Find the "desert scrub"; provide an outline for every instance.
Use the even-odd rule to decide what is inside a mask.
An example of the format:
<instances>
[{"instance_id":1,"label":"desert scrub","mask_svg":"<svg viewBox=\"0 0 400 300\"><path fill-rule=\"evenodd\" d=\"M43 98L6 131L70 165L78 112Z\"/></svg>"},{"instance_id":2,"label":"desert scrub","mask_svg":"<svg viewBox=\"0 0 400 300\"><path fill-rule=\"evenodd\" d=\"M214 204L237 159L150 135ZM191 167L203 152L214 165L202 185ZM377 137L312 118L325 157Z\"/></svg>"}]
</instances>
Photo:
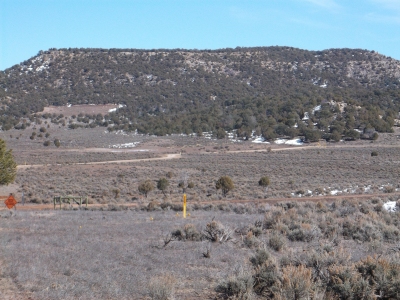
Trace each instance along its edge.
<instances>
[{"instance_id":1,"label":"desert scrub","mask_svg":"<svg viewBox=\"0 0 400 300\"><path fill-rule=\"evenodd\" d=\"M227 299L250 300L254 299L253 286L254 285L253 278L250 272L245 270L242 266L238 266L233 274L226 279L221 282L216 286L215 291L222 297Z\"/></svg>"},{"instance_id":2,"label":"desert scrub","mask_svg":"<svg viewBox=\"0 0 400 300\"><path fill-rule=\"evenodd\" d=\"M178 229L174 230L171 234L172 236L175 240L184 241L200 241L204 238L200 231L197 230L194 224L187 224L182 228L184 229Z\"/></svg>"},{"instance_id":3,"label":"desert scrub","mask_svg":"<svg viewBox=\"0 0 400 300\"><path fill-rule=\"evenodd\" d=\"M176 279L173 275L169 274L165 275L163 275L154 277L150 279L150 282L148 287L149 293L150 298L153 300L171 300L175 299L174 297L175 293Z\"/></svg>"},{"instance_id":4,"label":"desert scrub","mask_svg":"<svg viewBox=\"0 0 400 300\"><path fill-rule=\"evenodd\" d=\"M269 247L275 251L279 251L278 252L282 250L285 244L285 240L284 236L276 234L273 234L269 239L268 243Z\"/></svg>"}]
</instances>

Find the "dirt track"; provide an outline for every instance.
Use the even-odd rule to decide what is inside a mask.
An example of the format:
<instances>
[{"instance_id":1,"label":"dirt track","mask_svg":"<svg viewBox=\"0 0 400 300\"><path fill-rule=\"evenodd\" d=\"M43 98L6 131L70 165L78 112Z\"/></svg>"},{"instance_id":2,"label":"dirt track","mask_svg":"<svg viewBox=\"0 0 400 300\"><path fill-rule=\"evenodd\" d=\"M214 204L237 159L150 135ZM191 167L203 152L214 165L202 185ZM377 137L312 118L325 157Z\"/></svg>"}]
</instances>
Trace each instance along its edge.
<instances>
[{"instance_id":1,"label":"dirt track","mask_svg":"<svg viewBox=\"0 0 400 300\"><path fill-rule=\"evenodd\" d=\"M163 160L173 159L180 158L182 154L166 154L165 156L159 157L140 159L123 160L103 161L98 162L78 163L73 163L68 165L93 165L108 164L112 164L127 163L148 161ZM19 165L18 164L17 169L23 169L33 167L39 167L48 166L52 164L36 164L34 165ZM60 165L62 164L58 164L56 165Z\"/></svg>"}]
</instances>

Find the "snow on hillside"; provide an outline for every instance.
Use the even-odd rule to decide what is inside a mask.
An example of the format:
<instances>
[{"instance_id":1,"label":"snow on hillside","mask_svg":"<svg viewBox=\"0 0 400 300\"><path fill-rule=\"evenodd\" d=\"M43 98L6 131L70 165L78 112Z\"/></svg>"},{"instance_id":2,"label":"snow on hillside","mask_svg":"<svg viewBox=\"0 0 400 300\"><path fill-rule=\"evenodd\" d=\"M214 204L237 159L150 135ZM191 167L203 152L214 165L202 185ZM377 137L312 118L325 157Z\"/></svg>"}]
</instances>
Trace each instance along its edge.
<instances>
[{"instance_id":1,"label":"snow on hillside","mask_svg":"<svg viewBox=\"0 0 400 300\"><path fill-rule=\"evenodd\" d=\"M395 212L396 210L396 202L394 201L390 201L385 203L384 202L383 207L384 209L391 212Z\"/></svg>"},{"instance_id":2,"label":"snow on hillside","mask_svg":"<svg viewBox=\"0 0 400 300\"><path fill-rule=\"evenodd\" d=\"M277 139L273 142L276 144L281 145L281 144L290 145L300 146L303 145L303 141L301 139L295 138L297 139L286 140L288 139Z\"/></svg>"}]
</instances>

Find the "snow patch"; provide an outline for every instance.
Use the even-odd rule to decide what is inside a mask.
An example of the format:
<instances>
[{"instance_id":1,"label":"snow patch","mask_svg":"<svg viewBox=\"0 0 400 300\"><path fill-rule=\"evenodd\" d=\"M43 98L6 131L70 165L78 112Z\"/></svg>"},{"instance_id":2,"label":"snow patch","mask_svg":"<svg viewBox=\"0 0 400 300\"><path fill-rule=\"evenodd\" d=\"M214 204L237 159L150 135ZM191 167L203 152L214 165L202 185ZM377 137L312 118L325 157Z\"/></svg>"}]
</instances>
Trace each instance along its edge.
<instances>
[{"instance_id":1,"label":"snow patch","mask_svg":"<svg viewBox=\"0 0 400 300\"><path fill-rule=\"evenodd\" d=\"M256 143L271 144L263 138L264 137L258 136L253 140L252 139L252 143Z\"/></svg>"},{"instance_id":2,"label":"snow patch","mask_svg":"<svg viewBox=\"0 0 400 300\"><path fill-rule=\"evenodd\" d=\"M280 144L293 145L299 146L303 145L303 141L301 139L297 139L297 138L295 139L288 140L286 139L277 139L273 142L275 142L275 144L282 145Z\"/></svg>"},{"instance_id":3,"label":"snow patch","mask_svg":"<svg viewBox=\"0 0 400 300\"><path fill-rule=\"evenodd\" d=\"M119 109L125 107L126 107L126 105L120 104L115 108L109 109L108 111L109 113L114 112L115 112Z\"/></svg>"},{"instance_id":4,"label":"snow patch","mask_svg":"<svg viewBox=\"0 0 400 300\"><path fill-rule=\"evenodd\" d=\"M296 145L300 146L303 145L303 141L300 139L294 139L286 141L286 143L284 144L291 145Z\"/></svg>"},{"instance_id":5,"label":"snow patch","mask_svg":"<svg viewBox=\"0 0 400 300\"><path fill-rule=\"evenodd\" d=\"M342 191L338 190L333 190L331 191L330 192L331 195L336 195Z\"/></svg>"},{"instance_id":6,"label":"snow patch","mask_svg":"<svg viewBox=\"0 0 400 300\"><path fill-rule=\"evenodd\" d=\"M395 212L396 210L396 202L394 201L390 201L385 203L384 202L383 207L384 209L390 212Z\"/></svg>"},{"instance_id":7,"label":"snow patch","mask_svg":"<svg viewBox=\"0 0 400 300\"><path fill-rule=\"evenodd\" d=\"M137 146L140 142L130 142L132 143L119 144L111 145L110 148L116 148L120 149L127 148L133 148ZM147 149L146 151L148 151Z\"/></svg>"}]
</instances>

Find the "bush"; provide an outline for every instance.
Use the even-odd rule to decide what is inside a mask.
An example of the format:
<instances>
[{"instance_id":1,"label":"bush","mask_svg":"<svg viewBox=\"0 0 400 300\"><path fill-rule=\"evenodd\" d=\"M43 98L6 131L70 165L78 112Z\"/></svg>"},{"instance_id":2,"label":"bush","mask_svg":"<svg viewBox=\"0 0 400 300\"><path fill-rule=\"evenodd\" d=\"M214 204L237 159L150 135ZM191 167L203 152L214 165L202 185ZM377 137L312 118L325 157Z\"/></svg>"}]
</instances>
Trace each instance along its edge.
<instances>
[{"instance_id":1,"label":"bush","mask_svg":"<svg viewBox=\"0 0 400 300\"><path fill-rule=\"evenodd\" d=\"M278 299L309 299L310 294L312 294L312 286L311 269L307 268L302 265L298 266L289 266L282 268L282 278L279 284L279 292L276 293Z\"/></svg>"},{"instance_id":2,"label":"bush","mask_svg":"<svg viewBox=\"0 0 400 300\"><path fill-rule=\"evenodd\" d=\"M151 278L148 288L149 292L149 295L152 300L169 300L174 299L176 281L175 277L169 274L167 275L163 275Z\"/></svg>"},{"instance_id":3,"label":"bush","mask_svg":"<svg viewBox=\"0 0 400 300\"><path fill-rule=\"evenodd\" d=\"M372 151L371 154L371 156L378 156L378 152L376 151Z\"/></svg>"},{"instance_id":4,"label":"bush","mask_svg":"<svg viewBox=\"0 0 400 300\"><path fill-rule=\"evenodd\" d=\"M254 256L250 258L250 261L253 265L255 267L263 265L270 257L269 253L264 249L261 249L257 250L255 255Z\"/></svg>"},{"instance_id":5,"label":"bush","mask_svg":"<svg viewBox=\"0 0 400 300\"><path fill-rule=\"evenodd\" d=\"M284 247L285 243L285 242L282 236L278 235L274 235L269 239L268 243L269 247L276 251L279 251Z\"/></svg>"},{"instance_id":6,"label":"bush","mask_svg":"<svg viewBox=\"0 0 400 300\"><path fill-rule=\"evenodd\" d=\"M260 241L254 236L252 231L249 231L245 237L243 241L245 245L249 248L257 247L260 243Z\"/></svg>"},{"instance_id":7,"label":"bush","mask_svg":"<svg viewBox=\"0 0 400 300\"><path fill-rule=\"evenodd\" d=\"M196 228L193 224L186 224L184 227L183 232L184 230L184 236L186 240L195 241L199 241L202 239L202 235Z\"/></svg>"},{"instance_id":8,"label":"bush","mask_svg":"<svg viewBox=\"0 0 400 300\"><path fill-rule=\"evenodd\" d=\"M50 141L46 140L48 141L46 141L42 144L47 147L48 146L50 146Z\"/></svg>"},{"instance_id":9,"label":"bush","mask_svg":"<svg viewBox=\"0 0 400 300\"><path fill-rule=\"evenodd\" d=\"M232 239L232 237L233 231L225 228L222 224L216 221L211 221L211 222L207 224L203 234L206 239L212 242L223 242Z\"/></svg>"},{"instance_id":10,"label":"bush","mask_svg":"<svg viewBox=\"0 0 400 300\"><path fill-rule=\"evenodd\" d=\"M265 296L266 299L272 299L276 290L276 285L280 279L279 271L275 263L270 260L267 260L261 265L255 269L255 274L253 275L254 281L254 290L257 294Z\"/></svg>"},{"instance_id":11,"label":"bush","mask_svg":"<svg viewBox=\"0 0 400 300\"><path fill-rule=\"evenodd\" d=\"M248 273L243 270L243 268L241 268L235 272L235 274L217 285L215 291L220 294L223 298L234 299L249 300L253 299L253 277Z\"/></svg>"},{"instance_id":12,"label":"bush","mask_svg":"<svg viewBox=\"0 0 400 300\"><path fill-rule=\"evenodd\" d=\"M263 178L262 176L258 182L259 186L265 187L269 186L270 182L270 180L268 176L264 176Z\"/></svg>"}]
</instances>

